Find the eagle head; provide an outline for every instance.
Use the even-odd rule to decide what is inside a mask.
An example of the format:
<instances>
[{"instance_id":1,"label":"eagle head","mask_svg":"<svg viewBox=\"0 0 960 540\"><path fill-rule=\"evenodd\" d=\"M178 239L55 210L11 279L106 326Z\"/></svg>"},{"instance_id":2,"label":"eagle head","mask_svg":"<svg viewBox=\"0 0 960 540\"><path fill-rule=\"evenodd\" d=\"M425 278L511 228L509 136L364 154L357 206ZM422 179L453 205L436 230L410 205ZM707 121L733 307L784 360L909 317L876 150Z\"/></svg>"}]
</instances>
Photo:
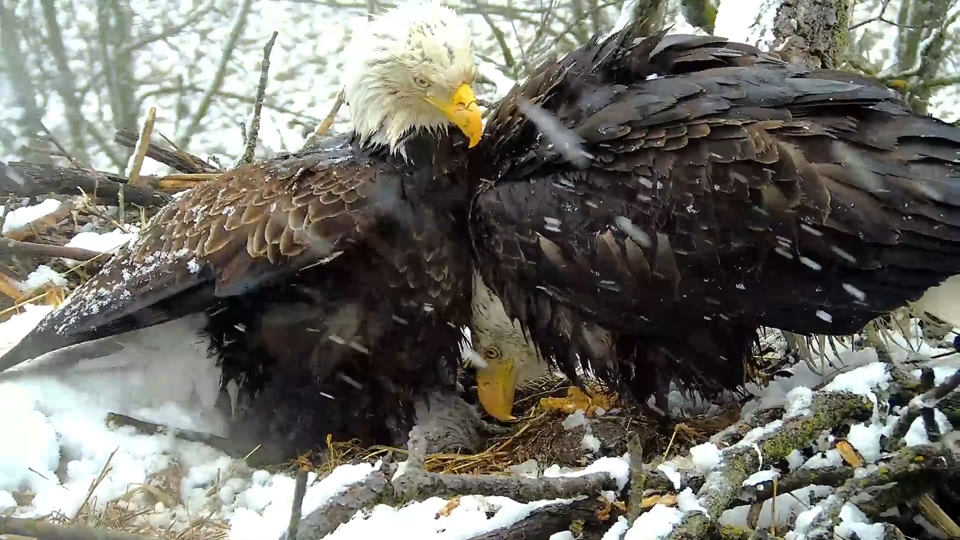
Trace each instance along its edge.
<instances>
[{"instance_id":1,"label":"eagle head","mask_svg":"<svg viewBox=\"0 0 960 540\"><path fill-rule=\"evenodd\" d=\"M478 398L484 409L493 417L503 421L514 420L512 413L516 385L549 373L549 367L530 337L517 320L511 319L506 313L502 302L484 283L479 273L475 271L473 280L472 313L470 331L473 350L480 356L477 369Z\"/></svg>"},{"instance_id":2,"label":"eagle head","mask_svg":"<svg viewBox=\"0 0 960 540\"><path fill-rule=\"evenodd\" d=\"M345 102L349 105L353 128L363 144L388 147L392 153L402 152L402 141L410 134L421 131L444 132L451 122L469 138L470 148L476 145L482 133L482 122L472 86L477 74L469 26L451 10L432 0L399 6L369 21L363 33L355 37L346 52L348 68L344 90Z\"/></svg>"}]
</instances>

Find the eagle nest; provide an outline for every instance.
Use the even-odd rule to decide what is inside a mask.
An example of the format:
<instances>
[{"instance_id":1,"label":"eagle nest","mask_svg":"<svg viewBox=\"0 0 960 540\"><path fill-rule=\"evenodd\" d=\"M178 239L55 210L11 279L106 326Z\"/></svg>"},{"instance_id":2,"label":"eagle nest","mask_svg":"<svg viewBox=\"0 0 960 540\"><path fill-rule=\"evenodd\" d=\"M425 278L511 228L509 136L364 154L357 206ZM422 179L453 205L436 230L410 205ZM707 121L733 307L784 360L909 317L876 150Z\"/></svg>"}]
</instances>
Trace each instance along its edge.
<instances>
[{"instance_id":1,"label":"eagle nest","mask_svg":"<svg viewBox=\"0 0 960 540\"><path fill-rule=\"evenodd\" d=\"M299 152L253 164L254 128L239 166L226 169L152 139L150 120L140 134L118 131L116 141L136 151L130 175L46 164L12 163L0 166L0 189L12 195L60 200L56 210L0 239L2 318L33 302L58 307L0 358L0 372L57 350L88 351L86 345L197 313L222 376L215 407L230 421L230 437L173 429L176 437L207 444L235 458L229 476L263 467L296 475L288 538L319 539L352 521L376 518L376 506L404 507L444 498L437 519L456 513L466 497L506 497L530 505L524 515L471 538L548 538L565 530L575 538L848 538L959 537L957 418L960 371L943 342L958 319L952 288L960 267L958 200L960 130L910 112L882 86L854 74L795 67L750 46L702 36L641 36L633 23L544 65L496 106L484 122L472 88L477 73L467 27L451 10L434 6L393 11L373 21L344 89L353 129L341 137L318 136ZM115 500L97 502L94 492L111 471L109 459L74 515L34 519L0 516L0 533L39 538L226 538L230 526L212 515L165 527L150 522L151 508L186 508L182 469L176 461ZM65 245L73 216L97 226L143 223L140 237L113 257ZM301 516L309 472L321 483L346 464L369 464L369 472ZM66 275L25 294L17 277L45 259ZM106 421L152 435L167 427L112 413ZM172 166L179 174L156 177L139 175L145 157ZM470 327L472 351L461 354L462 327ZM258 105L268 77L264 61Z\"/></svg>"}]
</instances>

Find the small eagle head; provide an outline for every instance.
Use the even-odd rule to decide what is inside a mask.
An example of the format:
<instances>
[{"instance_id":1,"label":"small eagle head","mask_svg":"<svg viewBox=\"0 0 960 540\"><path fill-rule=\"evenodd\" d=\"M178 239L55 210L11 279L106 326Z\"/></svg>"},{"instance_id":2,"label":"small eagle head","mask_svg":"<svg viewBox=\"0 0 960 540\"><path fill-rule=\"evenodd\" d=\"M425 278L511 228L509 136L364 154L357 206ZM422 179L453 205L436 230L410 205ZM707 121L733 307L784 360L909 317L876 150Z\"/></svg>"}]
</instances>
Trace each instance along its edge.
<instances>
[{"instance_id":1,"label":"small eagle head","mask_svg":"<svg viewBox=\"0 0 960 540\"><path fill-rule=\"evenodd\" d=\"M470 326L472 346L479 359L475 360L477 375L478 397L483 408L493 417L503 421L515 420L512 414L516 385L549 373L549 369L538 349L533 343L529 333L524 330L518 321L507 316L501 299L485 285L479 273L475 271L473 280L472 313Z\"/></svg>"},{"instance_id":2,"label":"small eagle head","mask_svg":"<svg viewBox=\"0 0 960 540\"><path fill-rule=\"evenodd\" d=\"M355 37L346 52L348 68L344 90L345 102L349 105L353 128L364 145L387 146L392 153L402 153L402 141L410 134L421 131L442 132L452 123L469 138L471 147L476 145L482 133L482 122L472 86L477 74L469 27L456 13L433 0L399 6L369 21L362 34Z\"/></svg>"}]
</instances>

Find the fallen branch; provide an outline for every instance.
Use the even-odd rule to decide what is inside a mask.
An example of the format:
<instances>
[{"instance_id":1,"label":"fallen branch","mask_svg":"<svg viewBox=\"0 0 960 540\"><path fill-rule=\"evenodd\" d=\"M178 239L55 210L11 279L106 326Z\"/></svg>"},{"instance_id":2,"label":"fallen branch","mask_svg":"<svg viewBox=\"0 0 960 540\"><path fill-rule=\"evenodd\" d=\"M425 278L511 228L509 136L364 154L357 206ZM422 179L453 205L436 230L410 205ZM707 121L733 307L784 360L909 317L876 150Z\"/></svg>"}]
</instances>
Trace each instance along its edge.
<instances>
[{"instance_id":1,"label":"fallen branch","mask_svg":"<svg viewBox=\"0 0 960 540\"><path fill-rule=\"evenodd\" d=\"M708 474L698 496L699 502L708 513L698 512L687 513L680 524L675 527L667 538L673 540L705 537L724 511L735 501L744 481L764 463L773 463L785 458L794 448L802 448L811 444L822 431L838 425L845 420L863 421L870 418L874 405L863 396L844 392L818 392L814 395L811 414L789 419L774 432L752 444L742 443L724 450L721 465Z\"/></svg>"},{"instance_id":2,"label":"fallen branch","mask_svg":"<svg viewBox=\"0 0 960 540\"><path fill-rule=\"evenodd\" d=\"M806 537L812 540L829 540L834 538L834 528L839 522L841 509L852 497L870 488L892 483L897 483L892 489L921 491L923 484L931 485L944 472L950 470L955 464L956 458L947 446L938 444L904 448L887 463L874 469L868 470L861 476L849 479L829 497L818 505L820 510L810 523ZM925 482L903 482L907 479L915 479L919 476L926 476Z\"/></svg>"},{"instance_id":3,"label":"fallen branch","mask_svg":"<svg viewBox=\"0 0 960 540\"><path fill-rule=\"evenodd\" d=\"M81 248L53 245L40 244L27 242L22 242L6 238L0 238L0 252L8 252L16 255L20 255L32 257L44 257L55 258L60 257L77 261L86 261L101 256L101 253L94 251Z\"/></svg>"},{"instance_id":4,"label":"fallen branch","mask_svg":"<svg viewBox=\"0 0 960 540\"><path fill-rule=\"evenodd\" d=\"M101 172L93 172L71 167L60 167L55 165L23 162L13 162L6 165L28 181L21 183L8 180L8 175L0 176L0 194L7 193L23 197L43 195L53 193L68 195L78 195L81 190L93 196L113 202L119 201L121 189L126 202L145 207L161 207L171 200L170 196L145 185L130 186L124 177L116 174Z\"/></svg>"},{"instance_id":5,"label":"fallen branch","mask_svg":"<svg viewBox=\"0 0 960 540\"><path fill-rule=\"evenodd\" d=\"M151 159L168 166L182 173L190 174L209 173L217 173L219 169L206 161L192 154L176 148L167 148L151 141L147 147L145 156ZM115 133L114 141L119 144L128 148L136 148L139 135L135 130L121 129Z\"/></svg>"},{"instance_id":6,"label":"fallen branch","mask_svg":"<svg viewBox=\"0 0 960 540\"><path fill-rule=\"evenodd\" d=\"M61 203L55 210L34 220L24 224L17 228L8 231L2 235L11 240L21 241L38 236L57 229L60 222L70 217L76 207L72 201L67 201Z\"/></svg>"},{"instance_id":7,"label":"fallen branch","mask_svg":"<svg viewBox=\"0 0 960 540\"><path fill-rule=\"evenodd\" d=\"M26 519L0 516L0 535L16 535L43 540L157 540L150 537L122 532L88 527L77 525L59 525L38 519Z\"/></svg>"},{"instance_id":8,"label":"fallen branch","mask_svg":"<svg viewBox=\"0 0 960 540\"><path fill-rule=\"evenodd\" d=\"M887 440L885 450L895 450L897 445L902 443L903 438L909 430L914 421L921 416L924 410L928 410L947 398L960 384L960 369L940 385L912 399L906 411L902 413L892 434ZM909 376L901 373L901 378Z\"/></svg>"},{"instance_id":9,"label":"fallen branch","mask_svg":"<svg viewBox=\"0 0 960 540\"><path fill-rule=\"evenodd\" d=\"M546 505L535 510L526 517L508 526L474 536L468 540L522 540L538 538L548 538L554 534L569 530L576 521L583 527L596 527L616 521L617 514L611 504L594 498L584 498L570 503L558 503Z\"/></svg>"},{"instance_id":10,"label":"fallen branch","mask_svg":"<svg viewBox=\"0 0 960 540\"><path fill-rule=\"evenodd\" d=\"M375 471L363 481L350 487L346 492L334 498L301 520L296 540L317 540L332 532L355 515L357 511L381 504L396 506L433 497L448 498L467 495L508 497L519 502L574 498L585 495L596 495L605 490L619 491L615 479L605 473L597 473L576 477L538 478L486 475L462 475L426 472L417 465L423 463L426 443L418 428L411 430L408 461L400 464L393 475L391 469Z\"/></svg>"},{"instance_id":11,"label":"fallen branch","mask_svg":"<svg viewBox=\"0 0 960 540\"><path fill-rule=\"evenodd\" d=\"M274 31L271 37L264 47L260 76L255 99L253 115L246 135L245 148L243 153L237 164L238 165L252 162L254 158L257 143L260 124L260 119L268 78L271 52L279 32Z\"/></svg>"}]
</instances>

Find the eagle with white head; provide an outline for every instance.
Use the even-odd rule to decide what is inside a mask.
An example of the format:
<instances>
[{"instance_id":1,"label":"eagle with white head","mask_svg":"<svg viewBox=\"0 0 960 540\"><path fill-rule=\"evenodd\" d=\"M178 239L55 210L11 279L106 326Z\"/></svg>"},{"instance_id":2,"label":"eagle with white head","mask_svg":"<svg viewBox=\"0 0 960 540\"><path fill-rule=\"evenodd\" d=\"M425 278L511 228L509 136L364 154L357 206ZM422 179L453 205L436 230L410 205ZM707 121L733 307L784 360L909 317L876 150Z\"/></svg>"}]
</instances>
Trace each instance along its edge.
<instances>
[{"instance_id":1,"label":"eagle with white head","mask_svg":"<svg viewBox=\"0 0 960 540\"><path fill-rule=\"evenodd\" d=\"M413 131L445 132L451 122L469 138L469 146L473 147L479 142L482 132L482 120L472 86L477 74L470 29L456 13L434 1L406 4L385 13L368 22L366 30L370 35L352 41L346 52L351 60L344 87L345 102L349 105L353 129L362 143L387 147L391 153L403 153L402 141Z\"/></svg>"},{"instance_id":2,"label":"eagle with white head","mask_svg":"<svg viewBox=\"0 0 960 540\"><path fill-rule=\"evenodd\" d=\"M466 150L479 142L484 127L472 86L477 74L469 29L454 12L434 2L408 4L377 17L353 41L344 89L353 129L305 150L225 171L167 204L143 230L137 243L124 249L0 359L0 371L65 347L115 336L197 313L221 376L219 408L229 423L231 447L243 455L262 443L259 455L288 459L324 443L327 434L338 440L357 439L368 444L404 444L412 425L423 425L433 452L474 447L476 411L456 396L456 376L464 327L470 325L472 266L465 211L472 195L471 180L465 172ZM448 131L450 123L466 137Z\"/></svg>"}]
</instances>

